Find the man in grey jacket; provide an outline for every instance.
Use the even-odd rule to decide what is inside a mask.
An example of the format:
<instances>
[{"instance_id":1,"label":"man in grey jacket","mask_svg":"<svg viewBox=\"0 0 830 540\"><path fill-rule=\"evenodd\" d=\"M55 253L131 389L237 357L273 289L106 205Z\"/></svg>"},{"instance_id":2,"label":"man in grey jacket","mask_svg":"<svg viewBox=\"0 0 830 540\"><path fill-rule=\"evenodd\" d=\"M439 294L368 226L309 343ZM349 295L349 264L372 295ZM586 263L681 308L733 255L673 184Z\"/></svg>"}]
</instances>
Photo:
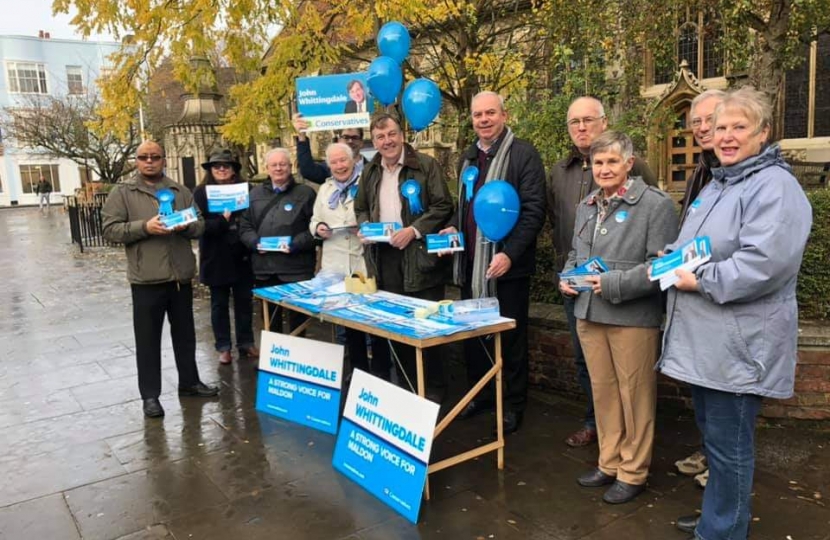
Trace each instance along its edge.
<instances>
[{"instance_id":1,"label":"man in grey jacket","mask_svg":"<svg viewBox=\"0 0 830 540\"><path fill-rule=\"evenodd\" d=\"M555 272L561 272L571 248L577 206L587 195L598 188L593 179L590 156L590 144L608 128L603 104L595 98L586 96L575 99L568 109L567 126L569 135L574 145L570 155L553 166L548 177L547 190L547 205L549 221L553 230L553 243L555 250ZM588 403L583 427L565 439L566 444L573 447L584 446L596 442L597 436L590 377L576 330L573 298L564 297L564 305L572 339L578 380L587 398ZM630 176L641 176L647 185L657 186L657 179L646 163L635 156Z\"/></svg>"},{"instance_id":2,"label":"man in grey jacket","mask_svg":"<svg viewBox=\"0 0 830 540\"><path fill-rule=\"evenodd\" d=\"M192 302L192 280L195 275L195 260L190 242L204 232L204 222L201 217L195 222L170 228L165 227L160 218L160 195L164 196L164 190L173 194L172 211L183 210L192 206L192 196L189 190L164 175L164 152L157 143L148 140L138 147L136 155L137 175L114 188L102 209L104 237L109 241L124 244L128 262L128 279L131 285L139 388L143 403L143 411L147 417L161 417L165 414L158 398L161 392L161 337L165 314L169 319L175 359L179 377L179 396L211 397L218 394L218 388L208 386L200 381L195 359L196 344Z\"/></svg>"}]
</instances>

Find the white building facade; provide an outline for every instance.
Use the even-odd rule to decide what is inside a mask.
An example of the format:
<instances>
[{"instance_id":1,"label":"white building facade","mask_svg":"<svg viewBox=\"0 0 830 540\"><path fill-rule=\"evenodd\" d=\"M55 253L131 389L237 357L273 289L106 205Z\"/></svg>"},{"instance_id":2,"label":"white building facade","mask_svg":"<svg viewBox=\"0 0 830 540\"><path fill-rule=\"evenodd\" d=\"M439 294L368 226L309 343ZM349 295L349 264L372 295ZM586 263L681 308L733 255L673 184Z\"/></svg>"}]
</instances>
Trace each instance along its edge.
<instances>
[{"instance_id":1,"label":"white building facade","mask_svg":"<svg viewBox=\"0 0 830 540\"><path fill-rule=\"evenodd\" d=\"M116 42L98 42L78 40L50 39L47 32L38 37L16 36L0 36L0 61L2 65L0 72L0 108L19 106L33 95L58 97L76 95L86 95L106 66L108 56L121 46ZM64 195L72 195L76 189L81 187L87 173L84 168L70 160L50 158L30 149L15 146L15 141L3 139L0 160L0 206L9 206L37 204L36 186L41 175L53 185L53 198L57 201Z\"/></svg>"}]
</instances>

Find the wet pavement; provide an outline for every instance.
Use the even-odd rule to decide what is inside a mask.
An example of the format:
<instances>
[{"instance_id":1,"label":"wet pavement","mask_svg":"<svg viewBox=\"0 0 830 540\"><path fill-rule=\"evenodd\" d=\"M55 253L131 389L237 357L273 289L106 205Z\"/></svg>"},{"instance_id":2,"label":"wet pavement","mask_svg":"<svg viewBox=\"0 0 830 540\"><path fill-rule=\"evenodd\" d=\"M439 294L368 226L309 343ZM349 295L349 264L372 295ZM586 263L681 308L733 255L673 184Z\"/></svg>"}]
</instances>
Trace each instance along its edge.
<instances>
[{"instance_id":1,"label":"wet pavement","mask_svg":"<svg viewBox=\"0 0 830 540\"><path fill-rule=\"evenodd\" d=\"M614 507L601 502L602 491L579 488L574 478L595 464L596 448L570 449L561 441L580 425L578 404L535 393L521 431L507 439L505 471L497 471L493 454L430 476L433 499L423 503L419 525L412 525L331 468L334 437L254 412L256 365L251 359L220 368L213 351L207 299L195 300L199 367L203 381L222 385L219 399L178 398L176 373L167 331L163 340L164 388L161 400L168 414L163 420L143 418L136 385L130 299L121 249L100 249L81 255L69 244L68 217L57 209L46 215L33 208L0 210L0 498L0 539L281 539L549 539L553 540L684 539L673 527L673 518L699 508L701 491L673 470L672 463L695 450L695 428L687 416L660 412L654 461L647 492L631 503ZM805 423L760 427L752 540L829 540L830 528L830 425ZM434 456L441 458L489 437L493 418L485 416L452 425L435 443ZM455 367L453 386L462 378Z\"/></svg>"}]
</instances>

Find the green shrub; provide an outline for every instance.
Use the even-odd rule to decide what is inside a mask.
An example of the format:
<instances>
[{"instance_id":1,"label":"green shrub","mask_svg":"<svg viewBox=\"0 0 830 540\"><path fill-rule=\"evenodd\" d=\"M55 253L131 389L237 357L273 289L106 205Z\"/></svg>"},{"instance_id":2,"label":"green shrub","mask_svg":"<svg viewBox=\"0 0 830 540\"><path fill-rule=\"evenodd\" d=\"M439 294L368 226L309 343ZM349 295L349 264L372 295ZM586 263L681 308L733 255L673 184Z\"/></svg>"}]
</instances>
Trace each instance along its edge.
<instances>
[{"instance_id":1,"label":"green shrub","mask_svg":"<svg viewBox=\"0 0 830 540\"><path fill-rule=\"evenodd\" d=\"M806 247L799 277L797 293L801 319L825 320L830 319L830 189L821 189L807 192L807 196L812 206L813 212L813 226Z\"/></svg>"}]
</instances>

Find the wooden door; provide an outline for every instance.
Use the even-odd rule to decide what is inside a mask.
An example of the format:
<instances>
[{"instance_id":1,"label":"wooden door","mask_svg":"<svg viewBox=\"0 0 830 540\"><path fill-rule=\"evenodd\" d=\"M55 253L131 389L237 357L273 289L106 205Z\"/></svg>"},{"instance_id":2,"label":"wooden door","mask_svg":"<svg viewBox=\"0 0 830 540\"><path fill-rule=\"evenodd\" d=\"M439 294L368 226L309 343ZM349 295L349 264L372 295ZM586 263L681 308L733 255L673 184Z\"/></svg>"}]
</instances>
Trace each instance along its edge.
<instances>
[{"instance_id":1,"label":"wooden door","mask_svg":"<svg viewBox=\"0 0 830 540\"><path fill-rule=\"evenodd\" d=\"M676 112L674 128L671 132L666 146L667 152L667 168L666 175L668 192L685 192L686 181L696 166L701 150L697 144L692 133L690 113L690 104L686 101Z\"/></svg>"}]
</instances>

